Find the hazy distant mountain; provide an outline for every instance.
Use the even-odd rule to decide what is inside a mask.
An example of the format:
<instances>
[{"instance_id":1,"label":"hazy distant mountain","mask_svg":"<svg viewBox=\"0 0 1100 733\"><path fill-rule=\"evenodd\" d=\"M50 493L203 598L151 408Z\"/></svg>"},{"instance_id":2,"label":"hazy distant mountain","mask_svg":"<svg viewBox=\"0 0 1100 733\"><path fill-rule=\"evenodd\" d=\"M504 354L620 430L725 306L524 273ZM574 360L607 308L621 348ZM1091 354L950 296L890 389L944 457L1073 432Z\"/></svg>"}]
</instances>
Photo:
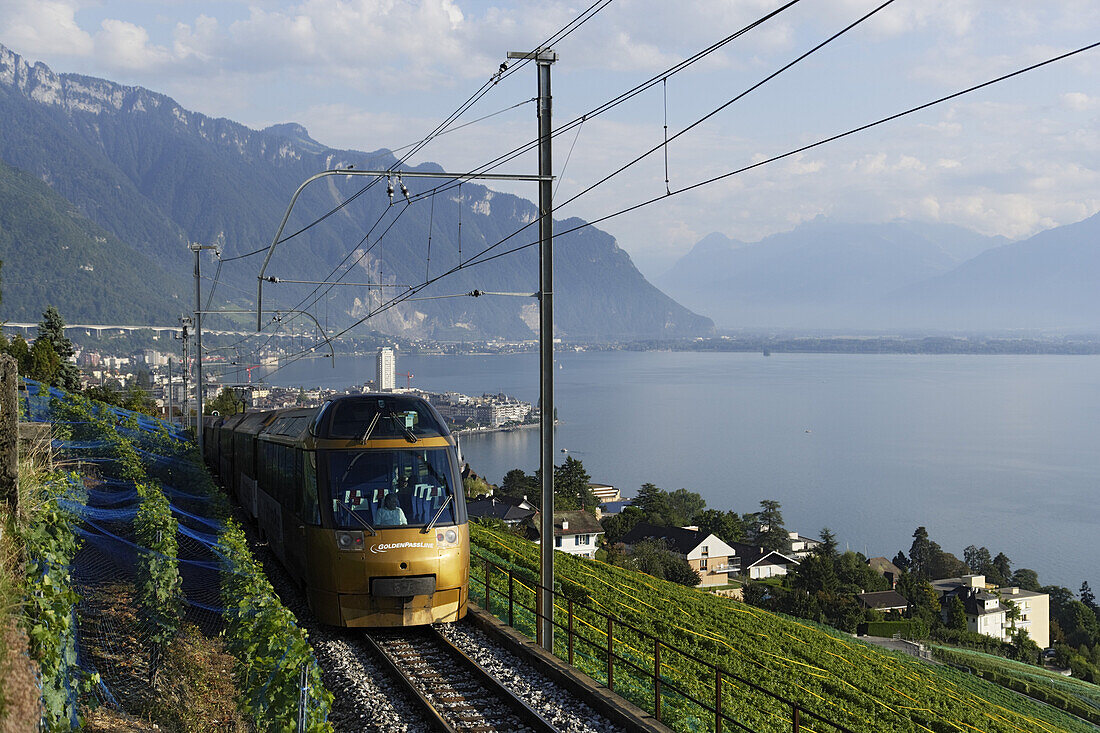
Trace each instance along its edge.
<instances>
[{"instance_id":1,"label":"hazy distant mountain","mask_svg":"<svg viewBox=\"0 0 1100 733\"><path fill-rule=\"evenodd\" d=\"M1100 213L1082 221L1041 232L1028 239L986 251L948 273L899 290L883 301L899 323L930 323L942 328L968 330L1040 329L1097 333L1100 326Z\"/></svg>"},{"instance_id":2,"label":"hazy distant mountain","mask_svg":"<svg viewBox=\"0 0 1100 733\"><path fill-rule=\"evenodd\" d=\"M91 77L54 73L43 64L32 65L0 45L0 160L41 180L87 218L170 275L165 293L190 290L192 258L186 243L224 241L226 257L247 253L268 245L294 191L302 181L320 171L340 167L389 169L396 161L387 149L371 153L332 149L312 139L301 125L281 124L259 131L185 110L168 96ZM406 207L399 192L392 208L381 184L361 194L364 178L332 177L310 187L301 196L288 224L288 236L333 211L327 218L280 245L266 273L287 280L322 280L335 268L347 269L346 283L382 283L386 288L336 287L312 307L333 328L349 323L406 286L434 277L534 220L538 211L532 202L470 183ZM713 323L679 305L647 282L611 236L591 226L556 240L556 323L559 336L590 339L685 336L711 332ZM371 319L367 325L380 331L446 339L497 337L533 338L537 323L534 299L491 297L410 301ZM418 296L449 295L473 291L533 292L537 286L537 249L531 247L445 277ZM261 256L226 264L220 273L219 302L252 303ZM310 285L283 284L266 287L267 306L294 307L313 289ZM125 305L132 291L109 269L96 271L117 299L113 305ZM19 308L39 311L46 303L21 303L5 288L1 316ZM63 278L60 255L38 262L46 277ZM526 244L536 239L533 226L499 246L495 252ZM64 315L76 311L82 304L62 291L53 294ZM440 178L405 181L414 194L445 183ZM87 310L105 312L95 289L87 291ZM0 198L0 208L19 205L14 198ZM170 311L184 310L167 295ZM432 163L418 169L440 171ZM580 222L560 222L560 230Z\"/></svg>"},{"instance_id":3,"label":"hazy distant mountain","mask_svg":"<svg viewBox=\"0 0 1100 733\"><path fill-rule=\"evenodd\" d=\"M977 253L1008 241L1002 238L985 237L956 226L907 222L880 224L850 224L833 223L819 219L749 245L714 233L703 239L656 283L685 306L711 316L722 327L848 328L890 326L879 322L872 307L894 292L949 271Z\"/></svg>"}]
</instances>

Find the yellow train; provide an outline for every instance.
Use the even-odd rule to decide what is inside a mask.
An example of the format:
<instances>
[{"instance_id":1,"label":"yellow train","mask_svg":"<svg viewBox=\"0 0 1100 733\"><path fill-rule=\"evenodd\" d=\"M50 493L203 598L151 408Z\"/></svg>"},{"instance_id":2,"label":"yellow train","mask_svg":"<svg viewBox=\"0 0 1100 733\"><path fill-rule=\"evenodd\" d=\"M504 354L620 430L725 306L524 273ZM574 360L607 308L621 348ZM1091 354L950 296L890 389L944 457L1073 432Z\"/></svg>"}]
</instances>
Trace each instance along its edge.
<instances>
[{"instance_id":1,"label":"yellow train","mask_svg":"<svg viewBox=\"0 0 1100 733\"><path fill-rule=\"evenodd\" d=\"M229 417L204 418L204 459L252 519L295 581L303 588L315 616L325 624L352 627L406 626L458 620L466 615L469 579L469 530L455 440L434 407L419 397L386 393L336 397L320 407L245 412Z\"/></svg>"}]
</instances>

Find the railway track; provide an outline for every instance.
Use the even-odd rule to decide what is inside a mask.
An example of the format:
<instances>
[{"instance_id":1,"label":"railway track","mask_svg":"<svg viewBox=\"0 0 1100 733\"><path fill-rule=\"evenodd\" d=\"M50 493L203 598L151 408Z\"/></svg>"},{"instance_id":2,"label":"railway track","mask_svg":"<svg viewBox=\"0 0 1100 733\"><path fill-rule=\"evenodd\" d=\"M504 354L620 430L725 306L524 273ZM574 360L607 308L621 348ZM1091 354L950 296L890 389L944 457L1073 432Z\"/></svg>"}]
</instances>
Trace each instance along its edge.
<instances>
[{"instance_id":1,"label":"railway track","mask_svg":"<svg viewBox=\"0 0 1100 733\"><path fill-rule=\"evenodd\" d=\"M556 728L487 672L432 626L391 632L374 630L365 635L366 641L415 701L435 730L450 733L464 732L479 733L530 731L534 733L556 733Z\"/></svg>"}]
</instances>

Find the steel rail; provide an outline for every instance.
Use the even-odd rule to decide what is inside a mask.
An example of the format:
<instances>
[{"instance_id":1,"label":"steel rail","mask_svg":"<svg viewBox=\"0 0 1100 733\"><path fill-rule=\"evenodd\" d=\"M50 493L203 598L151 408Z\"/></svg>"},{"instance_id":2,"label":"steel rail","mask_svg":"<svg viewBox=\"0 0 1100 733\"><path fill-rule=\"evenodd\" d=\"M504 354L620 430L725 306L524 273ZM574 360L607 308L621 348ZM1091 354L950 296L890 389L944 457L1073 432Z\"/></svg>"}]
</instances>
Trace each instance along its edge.
<instances>
[{"instance_id":1,"label":"steel rail","mask_svg":"<svg viewBox=\"0 0 1100 733\"><path fill-rule=\"evenodd\" d=\"M538 733L559 733L557 729L539 713L516 695L434 627L427 626L417 630L429 640L443 649L447 655L456 661L463 674L468 675L483 687L496 702L503 703L515 714L523 726ZM368 632L364 635L368 644L395 674L401 685L422 708L430 726L435 730L456 733L467 729L461 725L457 726L447 720L445 716L418 686L410 674L403 669L401 663L396 659Z\"/></svg>"},{"instance_id":2,"label":"steel rail","mask_svg":"<svg viewBox=\"0 0 1100 733\"><path fill-rule=\"evenodd\" d=\"M428 725L433 730L442 733L459 733L457 729L448 722L419 688L413 682L410 676L403 671L395 659L384 650L369 633L365 633L363 637L366 644L374 653L377 659L382 660L387 668L391 671L401 687L418 706Z\"/></svg>"}]
</instances>

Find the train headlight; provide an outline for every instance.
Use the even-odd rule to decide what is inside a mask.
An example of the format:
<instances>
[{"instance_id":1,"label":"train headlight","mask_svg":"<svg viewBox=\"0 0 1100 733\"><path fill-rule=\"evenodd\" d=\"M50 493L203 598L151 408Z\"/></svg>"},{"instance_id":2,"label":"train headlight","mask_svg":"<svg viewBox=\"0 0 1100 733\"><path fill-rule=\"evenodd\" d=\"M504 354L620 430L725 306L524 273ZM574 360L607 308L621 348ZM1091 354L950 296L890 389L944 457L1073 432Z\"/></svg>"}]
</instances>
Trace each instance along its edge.
<instances>
[{"instance_id":1,"label":"train headlight","mask_svg":"<svg viewBox=\"0 0 1100 733\"><path fill-rule=\"evenodd\" d=\"M363 532L359 531L336 531L336 540L338 549L342 551L361 551L364 546L364 541Z\"/></svg>"},{"instance_id":2,"label":"train headlight","mask_svg":"<svg viewBox=\"0 0 1100 733\"><path fill-rule=\"evenodd\" d=\"M445 541L449 544L453 544L457 542L457 533L452 529L448 529L445 533Z\"/></svg>"}]
</instances>

